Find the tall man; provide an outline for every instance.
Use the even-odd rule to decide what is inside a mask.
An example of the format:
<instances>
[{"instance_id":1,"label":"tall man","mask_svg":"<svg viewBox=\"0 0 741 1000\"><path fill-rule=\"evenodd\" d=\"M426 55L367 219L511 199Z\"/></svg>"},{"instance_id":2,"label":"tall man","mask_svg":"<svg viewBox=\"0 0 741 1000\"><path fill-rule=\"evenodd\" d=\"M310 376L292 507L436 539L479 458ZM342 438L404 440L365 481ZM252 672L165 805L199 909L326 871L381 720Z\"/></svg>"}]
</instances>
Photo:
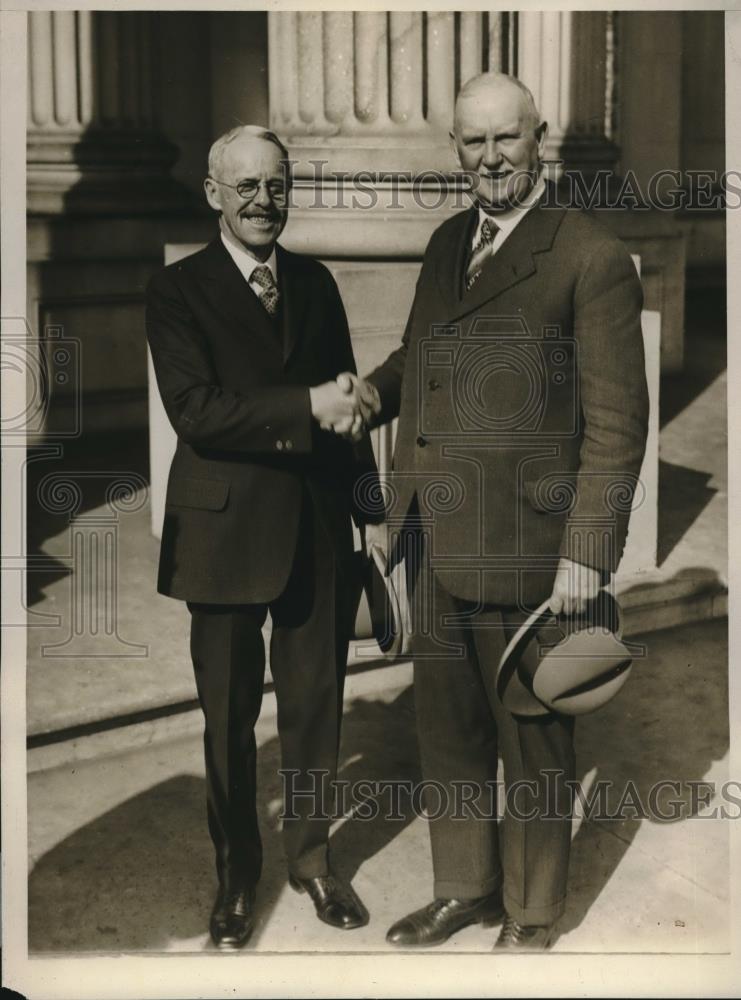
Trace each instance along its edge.
<instances>
[{"instance_id":1,"label":"tall man","mask_svg":"<svg viewBox=\"0 0 741 1000\"><path fill-rule=\"evenodd\" d=\"M540 168L548 125L540 120L530 92L514 78L491 72L468 81L457 98L453 137L459 161L475 182L476 205L436 229L425 253L409 321L400 347L363 382L347 375L339 380L373 423L400 416L392 479L395 523L416 519L426 532L415 594L414 687L423 777L443 788L449 811L430 822L435 898L431 904L394 924L387 938L401 947L436 944L471 922L504 920L496 948L547 948L565 900L570 837L570 798L564 781L574 777L572 721L558 714L512 716L497 695L494 676L508 636L547 597L554 613L581 611L616 568L624 546L631 498L644 453L648 403L640 322L642 295L637 273L622 243L584 212L554 207ZM519 786L519 795L508 799L501 847L484 792L467 810L461 803L461 787L483 791L496 781L498 750L503 757L507 793Z\"/></svg>"},{"instance_id":2,"label":"tall man","mask_svg":"<svg viewBox=\"0 0 741 1000\"><path fill-rule=\"evenodd\" d=\"M233 949L245 943L253 927L255 891L263 863L256 805L256 748L254 730L262 699L265 656L261 629L270 610L272 621L270 662L276 693L283 766L297 792L314 788L314 770L325 776L327 790L336 768L344 676L352 611L348 601L352 548L351 503L354 476L360 471L352 446L329 430L350 430L355 409L333 380L339 371L355 368L346 319L337 288L325 266L288 252L276 242L286 222L289 187L286 150L274 134L258 126L242 126L219 138L211 148L205 190L209 205L219 213L220 234L205 248L156 274L147 293L147 331L161 396L178 439L168 484L158 583L159 592L187 601L191 616L191 651L205 728L208 823L215 849L219 889L209 925L216 946ZM329 818L312 818L306 795L287 802L283 830L291 886L310 895L321 920L340 928L360 927L369 917L351 887L332 874L328 861Z\"/></svg>"}]
</instances>

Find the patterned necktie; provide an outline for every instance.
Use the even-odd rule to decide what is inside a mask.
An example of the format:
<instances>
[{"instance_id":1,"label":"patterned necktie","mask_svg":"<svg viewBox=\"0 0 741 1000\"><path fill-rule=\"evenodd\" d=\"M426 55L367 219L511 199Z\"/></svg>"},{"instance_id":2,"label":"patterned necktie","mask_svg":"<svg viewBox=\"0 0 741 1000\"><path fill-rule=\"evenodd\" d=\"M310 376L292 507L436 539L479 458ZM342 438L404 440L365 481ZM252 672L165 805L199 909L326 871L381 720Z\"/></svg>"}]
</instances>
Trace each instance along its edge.
<instances>
[{"instance_id":1,"label":"patterned necktie","mask_svg":"<svg viewBox=\"0 0 741 1000\"><path fill-rule=\"evenodd\" d=\"M260 286L262 290L258 295L260 301L268 313L274 317L277 311L279 296L278 290L270 268L266 265L261 265L254 269L251 276L251 280Z\"/></svg>"},{"instance_id":2,"label":"patterned necktie","mask_svg":"<svg viewBox=\"0 0 741 1000\"><path fill-rule=\"evenodd\" d=\"M467 290L471 288L479 276L486 261L492 253L493 242L499 229L496 223L489 219L485 219L481 227L478 241L472 252L471 258L466 271L466 286Z\"/></svg>"}]
</instances>

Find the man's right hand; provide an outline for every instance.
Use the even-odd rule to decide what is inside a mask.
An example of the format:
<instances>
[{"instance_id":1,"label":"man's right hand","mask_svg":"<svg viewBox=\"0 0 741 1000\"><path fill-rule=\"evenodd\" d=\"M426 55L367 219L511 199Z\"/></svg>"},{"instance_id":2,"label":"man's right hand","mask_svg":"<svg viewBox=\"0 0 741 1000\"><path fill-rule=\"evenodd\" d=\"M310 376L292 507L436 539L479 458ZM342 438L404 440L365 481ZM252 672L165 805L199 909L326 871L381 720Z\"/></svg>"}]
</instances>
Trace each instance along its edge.
<instances>
[{"instance_id":1,"label":"man's right hand","mask_svg":"<svg viewBox=\"0 0 741 1000\"><path fill-rule=\"evenodd\" d=\"M354 441L358 441L367 430L371 420L379 414L381 409L381 402L377 389L369 382L364 380L349 372L344 372L337 376L337 384L346 394L354 399L356 409L354 418L349 429L339 430L335 428L337 432Z\"/></svg>"},{"instance_id":2,"label":"man's right hand","mask_svg":"<svg viewBox=\"0 0 741 1000\"><path fill-rule=\"evenodd\" d=\"M346 393L335 380L310 388L310 396L312 415L324 430L330 430L340 434L349 434L359 410L354 395Z\"/></svg>"}]
</instances>

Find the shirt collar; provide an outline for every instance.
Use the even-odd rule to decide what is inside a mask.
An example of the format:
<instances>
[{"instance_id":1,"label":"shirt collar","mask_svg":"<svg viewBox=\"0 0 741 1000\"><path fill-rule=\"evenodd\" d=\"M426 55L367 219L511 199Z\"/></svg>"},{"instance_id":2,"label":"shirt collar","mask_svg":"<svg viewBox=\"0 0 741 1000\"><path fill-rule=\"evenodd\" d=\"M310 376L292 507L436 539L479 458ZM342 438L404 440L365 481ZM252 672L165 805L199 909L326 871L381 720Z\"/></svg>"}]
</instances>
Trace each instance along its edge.
<instances>
[{"instance_id":1,"label":"shirt collar","mask_svg":"<svg viewBox=\"0 0 741 1000\"><path fill-rule=\"evenodd\" d=\"M478 221L473 240L474 246L478 243L482 226L485 220L493 221L502 234L502 238L506 238L534 205L542 198L547 186L542 171L532 190L523 204L514 206L504 211L495 213L487 213L480 205L478 212Z\"/></svg>"},{"instance_id":2,"label":"shirt collar","mask_svg":"<svg viewBox=\"0 0 741 1000\"><path fill-rule=\"evenodd\" d=\"M266 261L262 262L255 258L235 242L227 238L222 230L220 236L223 244L248 284L252 279L253 271L260 266L267 266L270 270L274 280L277 284L277 259L275 246Z\"/></svg>"}]
</instances>

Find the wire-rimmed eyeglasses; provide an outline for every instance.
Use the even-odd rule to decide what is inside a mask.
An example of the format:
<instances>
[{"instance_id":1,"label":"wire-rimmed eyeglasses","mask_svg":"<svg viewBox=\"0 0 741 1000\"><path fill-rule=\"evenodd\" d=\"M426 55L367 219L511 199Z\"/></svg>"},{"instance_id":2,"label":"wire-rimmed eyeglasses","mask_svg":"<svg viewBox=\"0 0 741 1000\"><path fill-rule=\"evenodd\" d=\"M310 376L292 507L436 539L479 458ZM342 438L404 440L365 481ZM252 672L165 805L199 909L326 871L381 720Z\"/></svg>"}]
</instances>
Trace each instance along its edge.
<instances>
[{"instance_id":1,"label":"wire-rimmed eyeglasses","mask_svg":"<svg viewBox=\"0 0 741 1000\"><path fill-rule=\"evenodd\" d=\"M271 180L266 181L254 179L247 179L240 181L236 186L218 179L211 177L214 182L236 191L240 198L247 202L255 198L260 188L264 184L272 201L277 204L285 204L288 194L288 187L283 181Z\"/></svg>"}]
</instances>

